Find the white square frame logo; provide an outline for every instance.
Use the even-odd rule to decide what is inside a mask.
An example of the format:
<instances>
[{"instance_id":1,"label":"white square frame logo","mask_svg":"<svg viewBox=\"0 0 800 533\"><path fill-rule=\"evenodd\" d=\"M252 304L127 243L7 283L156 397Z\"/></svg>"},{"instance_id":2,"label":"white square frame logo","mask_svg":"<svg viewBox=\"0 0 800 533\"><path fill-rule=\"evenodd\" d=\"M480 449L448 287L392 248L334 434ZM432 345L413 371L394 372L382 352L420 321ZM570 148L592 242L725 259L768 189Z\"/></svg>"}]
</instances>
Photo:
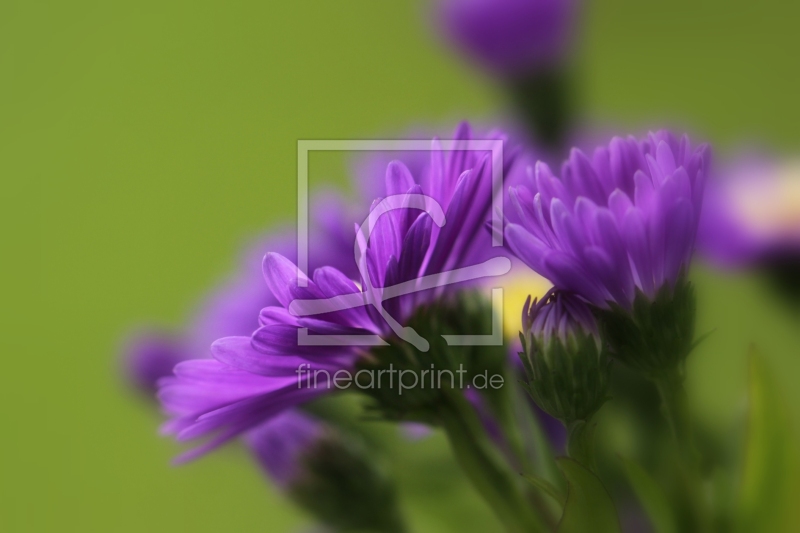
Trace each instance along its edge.
<instances>
[{"instance_id":1,"label":"white square frame logo","mask_svg":"<svg viewBox=\"0 0 800 533\"><path fill-rule=\"evenodd\" d=\"M435 145L429 140L297 140L297 250L298 286L307 287L309 231L309 153L315 151L369 152L450 151L457 150L491 152L492 217L491 221L492 247L503 247L503 160L504 141L499 139L440 139ZM498 346L503 344L503 288L492 288L492 333L488 335L442 335L448 345L461 346ZM309 335L307 328L298 328L298 345L332 345L367 346L388 345L386 341L376 335L347 335L343 336Z\"/></svg>"}]
</instances>

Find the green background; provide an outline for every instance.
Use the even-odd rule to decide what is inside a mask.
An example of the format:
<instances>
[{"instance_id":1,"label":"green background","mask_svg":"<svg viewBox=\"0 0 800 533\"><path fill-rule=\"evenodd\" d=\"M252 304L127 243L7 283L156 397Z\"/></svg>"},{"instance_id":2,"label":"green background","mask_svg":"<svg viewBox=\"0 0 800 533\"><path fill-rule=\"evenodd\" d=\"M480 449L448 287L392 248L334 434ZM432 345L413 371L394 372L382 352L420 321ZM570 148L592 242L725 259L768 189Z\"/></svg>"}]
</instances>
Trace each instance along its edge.
<instances>
[{"instance_id":1,"label":"green background","mask_svg":"<svg viewBox=\"0 0 800 533\"><path fill-rule=\"evenodd\" d=\"M290 531L308 520L282 501L236 447L180 469L167 466L179 447L156 435L159 415L121 384L117 358L120 342L131 326L146 322L180 326L206 288L231 268L244 237L294 215L297 139L379 138L422 125L448 125L461 118L488 119L502 110L502 99L494 86L442 47L426 17L426 4L367 0L264 2L24 2L0 1L0 155L3 288L2 436L0 443L0 531ZM656 3L637 0L595 0L587 7L581 51L581 99L584 112L598 122L622 128L662 123L687 124L721 148L752 138L788 150L800 148L799 5L783 0L676 0ZM767 297L759 281L698 271L702 330L717 329L691 360L691 388L701 416L723 429L742 413L746 344L760 343L800 421L798 323ZM492 530L494 523L450 463L442 440L436 438L396 450L411 466L399 469L403 496L420 531ZM343 181L340 172L311 178ZM414 474L428 472L424 484Z\"/></svg>"}]
</instances>

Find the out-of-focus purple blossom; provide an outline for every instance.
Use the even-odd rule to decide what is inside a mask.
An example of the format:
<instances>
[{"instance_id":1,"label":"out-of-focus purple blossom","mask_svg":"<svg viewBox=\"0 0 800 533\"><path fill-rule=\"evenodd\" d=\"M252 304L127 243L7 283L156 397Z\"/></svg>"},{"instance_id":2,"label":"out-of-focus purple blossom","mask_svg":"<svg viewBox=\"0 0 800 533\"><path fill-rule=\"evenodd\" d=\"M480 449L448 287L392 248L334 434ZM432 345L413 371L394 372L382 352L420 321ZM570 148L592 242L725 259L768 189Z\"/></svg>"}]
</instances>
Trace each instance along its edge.
<instances>
[{"instance_id":1,"label":"out-of-focus purple blossom","mask_svg":"<svg viewBox=\"0 0 800 533\"><path fill-rule=\"evenodd\" d=\"M263 307L277 304L277 300L264 282L260 266L264 249L273 250L294 260L296 256L296 235L289 229L276 229L248 246L237 263L238 269L226 281L204 298L184 331L168 333L161 329L148 329L133 336L124 352L124 362L128 380L141 389L155 392L158 379L171 375L175 365L183 360L210 357L210 346L218 338L234 335L248 335L258 328L258 313ZM309 250L309 262L310 266L333 265L353 277L357 273L350 251L353 240L348 208L344 207L345 200L332 192L323 191L312 199L312 211L319 216L311 222Z\"/></svg>"},{"instance_id":2,"label":"out-of-focus purple blossom","mask_svg":"<svg viewBox=\"0 0 800 533\"><path fill-rule=\"evenodd\" d=\"M507 77L525 76L540 70L551 68L564 61L572 45L576 15L579 0L443 0L439 6L438 18L442 29L453 43L467 56L491 72Z\"/></svg>"},{"instance_id":3,"label":"out-of-focus purple blossom","mask_svg":"<svg viewBox=\"0 0 800 533\"><path fill-rule=\"evenodd\" d=\"M194 457L286 410L334 390L333 380L323 379L312 386L303 383L297 371L304 365L311 371L333 375L339 370L352 370L365 349L352 346L311 346L298 344L298 331L305 328L309 336L392 335L390 319L369 305L301 317L288 309L294 300L309 302L352 295L367 299L368 291L378 292L404 282L415 284L424 276L476 264L503 249L492 249L491 236L483 227L491 217L492 195L492 154L468 149L463 145L452 151L431 150L429 164L421 176L415 176L399 161L391 162L385 172L385 195L407 206L420 194L436 200L447 220L441 227L419 209L399 209L376 219L368 240L358 239L358 255L363 258L369 280L362 278L359 285L339 269L327 266L319 268L307 279L288 258L278 253L268 253L263 262L264 278L278 304L265 307L259 315L260 327L250 336L225 337L216 341L211 348L214 360L191 360L176 366L174 378L163 379L158 396L171 419L164 429L183 440L214 436L185 458ZM402 325L416 309L444 290L440 288L407 294L382 302L389 316ZM465 144L473 136L469 127L462 124L454 137ZM514 154L506 149L506 160L500 162L507 175ZM503 138L499 133L489 138Z\"/></svg>"},{"instance_id":4,"label":"out-of-focus purple blossom","mask_svg":"<svg viewBox=\"0 0 800 533\"><path fill-rule=\"evenodd\" d=\"M510 189L509 195L516 209L517 222L506 225L507 242L517 256L560 289L575 293L600 308L609 308L609 301L630 309L638 290L652 299L663 285L673 283L688 266L693 253L705 182L710 161L710 150L705 144L693 150L686 135L679 140L669 132L661 131L638 141L634 137L612 139L608 146L597 148L591 158L574 148L558 179L545 163L537 163L529 184Z\"/></svg>"},{"instance_id":5,"label":"out-of-focus purple blossom","mask_svg":"<svg viewBox=\"0 0 800 533\"><path fill-rule=\"evenodd\" d=\"M720 172L716 179L709 180L698 237L698 249L701 254L716 265L733 268L757 266L786 257L800 257L800 161L772 161L761 159L748 159L729 166L727 171Z\"/></svg>"},{"instance_id":6,"label":"out-of-focus purple blossom","mask_svg":"<svg viewBox=\"0 0 800 533\"><path fill-rule=\"evenodd\" d=\"M326 431L322 423L298 410L287 410L256 427L245 434L244 439L259 463L271 479L282 489L286 489L303 475L303 458L323 436Z\"/></svg>"},{"instance_id":7,"label":"out-of-focus purple blossom","mask_svg":"<svg viewBox=\"0 0 800 533\"><path fill-rule=\"evenodd\" d=\"M183 334L184 342L190 350L188 358L209 357L211 344L221 336L234 334L245 335L255 330L259 325L254 317L263 306L275 302L274 298L268 289L264 286L260 268L254 265L259 265L261 253L265 246L279 250L292 257L296 256L296 238L290 230L278 229L248 245L237 262L237 270L218 287L214 289L204 298Z\"/></svg>"},{"instance_id":8,"label":"out-of-focus purple blossom","mask_svg":"<svg viewBox=\"0 0 800 533\"><path fill-rule=\"evenodd\" d=\"M282 251L291 256L295 255L293 237L289 231L277 230L248 248L239 262L239 269L222 285L207 296L186 329L181 332L167 332L162 329L149 329L136 333L129 342L123 354L127 380L144 392L156 392L159 379L173 375L174 366L185 360L210 356L210 347L214 340L227 334L247 335L258 327L257 316L260 309L276 301L264 284L259 268L251 268L252 262L259 263L259 256L254 255L256 250L262 250L266 246ZM328 255L327 260L334 259Z\"/></svg>"},{"instance_id":9,"label":"out-of-focus purple blossom","mask_svg":"<svg viewBox=\"0 0 800 533\"><path fill-rule=\"evenodd\" d=\"M356 531L401 532L406 530L398 506L394 485L360 440L340 431L297 409L282 412L245 433L243 438L266 473L286 495L332 531Z\"/></svg>"},{"instance_id":10,"label":"out-of-focus purple blossom","mask_svg":"<svg viewBox=\"0 0 800 533\"><path fill-rule=\"evenodd\" d=\"M228 336L248 336L259 327L258 316L262 308L279 304L264 280L261 261L266 250L278 253L294 262L297 255L297 240L295 231L287 227L279 227L248 244L236 263L237 270L221 284L204 297L188 324L181 332L167 332L162 327L137 332L125 347L123 357L127 379L142 390L155 391L158 379L171 375L173 367L183 360L210 357L210 346L217 339ZM352 252L354 240L353 224L363 218L363 203L372 201L385 187L384 172L387 164L394 158L399 158L417 173L423 168L422 159L428 152L393 152L389 153L368 152L355 160L353 167L355 201L342 195L340 191L326 188L316 192L311 199L309 237L309 266L312 271L321 266L332 266L354 280L358 275Z\"/></svg>"},{"instance_id":11,"label":"out-of-focus purple blossom","mask_svg":"<svg viewBox=\"0 0 800 533\"><path fill-rule=\"evenodd\" d=\"M125 349L125 377L136 388L146 393L154 393L157 389L157 382L162 378L171 374L175 365L188 357L183 341L174 335L158 331L148 331L134 336Z\"/></svg>"},{"instance_id":12,"label":"out-of-focus purple blossom","mask_svg":"<svg viewBox=\"0 0 800 533\"><path fill-rule=\"evenodd\" d=\"M207 297L183 333L169 335L161 332L146 331L133 339L125 354L126 377L138 387L155 393L157 385L179 381L196 385L195 392L198 396L184 404L172 403L168 414L185 413L200 405L218 405L229 397L220 394L219 386L208 386L208 369L218 364L211 357L211 345L217 338L233 335L249 335L259 327L258 316L260 310L266 306L277 305L278 301L264 282L260 266L264 249L272 249L292 258L296 257L296 238L292 231L279 229L249 246L239 262L239 269L226 282ZM317 194L312 201L312 212L323 216L312 219L310 226L309 263L312 267L332 263L353 277L357 273L352 258L352 237L344 249L340 243L348 241L344 234L352 234L351 221L346 218L336 218L331 214L343 214L346 210L342 208L343 199L331 193ZM191 359L195 365L191 371L187 371L186 364ZM166 396L176 392L176 388L171 388Z\"/></svg>"}]
</instances>

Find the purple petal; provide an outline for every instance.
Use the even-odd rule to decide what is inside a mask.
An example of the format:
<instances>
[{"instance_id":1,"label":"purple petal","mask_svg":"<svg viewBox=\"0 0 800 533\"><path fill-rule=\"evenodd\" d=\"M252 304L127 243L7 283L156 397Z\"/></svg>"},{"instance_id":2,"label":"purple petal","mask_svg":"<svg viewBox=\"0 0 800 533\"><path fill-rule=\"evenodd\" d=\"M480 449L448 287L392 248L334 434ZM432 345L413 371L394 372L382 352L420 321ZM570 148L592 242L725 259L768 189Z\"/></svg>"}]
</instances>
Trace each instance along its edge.
<instances>
[{"instance_id":1,"label":"purple petal","mask_svg":"<svg viewBox=\"0 0 800 533\"><path fill-rule=\"evenodd\" d=\"M407 167L401 161L392 161L388 166L386 172L386 186L387 196L407 193L415 184L413 177Z\"/></svg>"},{"instance_id":2,"label":"purple petal","mask_svg":"<svg viewBox=\"0 0 800 533\"><path fill-rule=\"evenodd\" d=\"M277 253L269 253L264 257L263 264L264 276L269 287L275 297L284 307L288 307L291 301L295 299L292 293L292 288L297 286L298 282L298 275L308 282L308 278L303 273L299 273L297 266L283 256Z\"/></svg>"}]
</instances>

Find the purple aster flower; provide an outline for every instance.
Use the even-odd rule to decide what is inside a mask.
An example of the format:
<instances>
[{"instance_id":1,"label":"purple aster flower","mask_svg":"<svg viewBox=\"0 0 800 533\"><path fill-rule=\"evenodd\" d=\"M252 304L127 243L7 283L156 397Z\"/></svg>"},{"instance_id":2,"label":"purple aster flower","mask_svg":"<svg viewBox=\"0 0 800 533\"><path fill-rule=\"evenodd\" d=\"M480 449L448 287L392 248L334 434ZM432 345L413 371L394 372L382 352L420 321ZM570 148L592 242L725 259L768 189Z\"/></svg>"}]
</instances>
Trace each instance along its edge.
<instances>
[{"instance_id":1,"label":"purple aster flower","mask_svg":"<svg viewBox=\"0 0 800 533\"><path fill-rule=\"evenodd\" d=\"M124 362L128 380L143 390L155 391L158 379L171 375L173 367L183 360L210 356L209 346L218 338L233 335L248 335L258 328L258 312L266 306L276 305L277 301L264 282L260 266L263 250L270 249L294 259L296 255L296 237L289 229L276 229L248 246L237 263L238 269L232 276L206 296L184 331L168 333L162 330L146 330L134 336L124 351ZM357 272L353 265L347 236L351 235L349 208L343 198L332 192L325 191L312 199L312 210L317 216L312 222L309 247L310 253L309 262L312 266L331 265L354 277Z\"/></svg>"},{"instance_id":2,"label":"purple aster flower","mask_svg":"<svg viewBox=\"0 0 800 533\"><path fill-rule=\"evenodd\" d=\"M679 140L670 133L662 131L648 136L644 140L614 138L607 147L597 148L591 159L575 148L562 168L560 180L545 163L537 163L530 185L513 188L510 192L519 222L507 224L506 235L509 246L525 263L560 289L573 292L599 308L608 309L611 302L625 309L631 308L639 291L652 301L662 287L674 285L681 273L685 273L693 252L705 181L711 152L705 144L692 150L686 135Z\"/></svg>"},{"instance_id":3,"label":"purple aster flower","mask_svg":"<svg viewBox=\"0 0 800 533\"><path fill-rule=\"evenodd\" d=\"M200 381L196 393L202 395L205 384L202 377L216 363L211 357L210 345L218 338L231 335L249 335L259 327L258 316L260 310L266 306L277 305L278 301L264 282L259 264L264 249L272 249L293 258L296 254L296 238L289 230L276 230L247 248L239 262L240 267L231 278L207 297L186 329L178 334L167 334L156 331L147 331L135 337L124 354L126 378L145 392L155 392L158 382L167 383L177 380L174 373L178 372L185 382ZM356 270L352 265L351 252L340 244L347 241L342 234L352 232L346 218L335 218L335 214L343 215L347 210L342 198L329 193L315 196L312 202L313 211L321 215L311 222L308 262L312 265L332 264L355 276ZM220 399L219 390L213 389L204 397L194 398L201 404ZM171 405L168 414L185 411L186 405ZM187 375L185 366L190 359L196 365L195 371Z\"/></svg>"},{"instance_id":4,"label":"purple aster flower","mask_svg":"<svg viewBox=\"0 0 800 533\"><path fill-rule=\"evenodd\" d=\"M333 531L371 531L391 533L401 533L405 528L397 503L394 485L359 441L299 410L286 410L244 434L244 438L259 463L268 475L288 497Z\"/></svg>"},{"instance_id":5,"label":"purple aster flower","mask_svg":"<svg viewBox=\"0 0 800 533\"><path fill-rule=\"evenodd\" d=\"M211 356L209 348L214 341L225 336L249 335L259 327L258 316L262 308L279 304L264 281L261 263L265 249L276 252L292 261L296 260L296 236L293 230L284 227L272 230L264 236L249 244L237 262L237 269L231 277L205 297L185 329L180 332L168 332L161 328L142 331L133 336L124 349L124 363L126 378L138 388L149 392L155 390L158 379L171 375L173 366L184 360ZM385 186L383 176L376 176L376 170L381 167L381 174L390 160L389 153L369 152L355 160L354 169L356 201L344 197L339 191L327 188L317 192L312 199L310 209L312 218L309 230L309 264L312 270L320 266L330 266L342 272L350 278L356 278L359 274L352 255L353 239L352 223L364 216L354 208L372 200ZM417 173L422 167L422 153L391 152L394 158L401 157L402 161Z\"/></svg>"},{"instance_id":6,"label":"purple aster flower","mask_svg":"<svg viewBox=\"0 0 800 533\"><path fill-rule=\"evenodd\" d=\"M134 336L125 348L124 367L125 377L130 384L143 392L151 394L157 390L157 382L162 378L171 374L174 366L183 360L189 358L183 340L172 334L165 333L158 331L148 331Z\"/></svg>"},{"instance_id":7,"label":"purple aster flower","mask_svg":"<svg viewBox=\"0 0 800 533\"><path fill-rule=\"evenodd\" d=\"M263 283L259 269L250 268L254 255L254 250L261 250L265 246L284 251L288 255L293 255L293 239L289 232L278 230L247 249L242 258L239 270L221 286L210 293L199 307L198 311L183 332L168 332L160 328L150 328L135 334L128 343L123 353L123 360L126 378L133 385L146 392L156 392L159 379L172 375L174 367L181 361L210 355L209 348L213 341L226 334L247 334L258 328L257 313L263 306L275 303L275 299Z\"/></svg>"},{"instance_id":8,"label":"purple aster flower","mask_svg":"<svg viewBox=\"0 0 800 533\"><path fill-rule=\"evenodd\" d=\"M564 60L572 44L578 0L443 0L440 6L439 18L443 29L451 40L467 55L488 70L505 76L514 77L552 66Z\"/></svg>"},{"instance_id":9,"label":"purple aster flower","mask_svg":"<svg viewBox=\"0 0 800 533\"><path fill-rule=\"evenodd\" d=\"M764 265L779 257L792 256L800 257L800 164L796 161L782 161L751 158L733 163L715 179L709 181L698 239L698 248L702 255L718 265L728 267L744 267Z\"/></svg>"},{"instance_id":10,"label":"purple aster flower","mask_svg":"<svg viewBox=\"0 0 800 533\"><path fill-rule=\"evenodd\" d=\"M326 429L320 421L298 410L288 410L245 433L244 438L258 462L271 479L284 491L304 475L303 459L324 436Z\"/></svg>"},{"instance_id":11,"label":"purple aster flower","mask_svg":"<svg viewBox=\"0 0 800 533\"><path fill-rule=\"evenodd\" d=\"M569 59L574 43L576 21L580 0L441 0L437 16L442 31L463 54L494 75L505 87L515 107L514 116L542 145L561 150L568 136L574 113L573 83Z\"/></svg>"},{"instance_id":12,"label":"purple aster flower","mask_svg":"<svg viewBox=\"0 0 800 533\"><path fill-rule=\"evenodd\" d=\"M176 366L175 377L162 380L159 398L172 419L164 429L182 440L211 437L204 445L192 452L189 457L202 453L292 407L335 390L335 381L325 378L309 386L312 371L330 376L339 371L354 371L359 360L370 357L368 345L386 344L380 339L396 335L424 350L428 342L407 326L415 310L453 290L451 285L444 287L427 284L431 275L482 264L503 250L492 246L491 234L482 228L491 217L492 197L492 155L457 145L454 151L431 150L430 162L420 176L414 176L402 162L390 162L385 173L387 203L403 208L383 212L388 204L381 199L374 201L368 223L363 226L349 250L356 252L360 284L338 269L328 266L317 268L309 279L287 257L275 252L268 253L263 262L264 278L278 304L264 308L259 315L260 328L251 335L220 338L211 347L214 360L191 360ZM473 137L468 126L463 124L455 135L464 144ZM411 288L410 293L398 296L390 293L397 286ZM514 157L510 156L500 163L507 172ZM310 342L299 343L299 334L307 335ZM464 279L450 273L450 281ZM313 340L324 335L325 343ZM491 138L503 139L498 133Z\"/></svg>"},{"instance_id":13,"label":"purple aster flower","mask_svg":"<svg viewBox=\"0 0 800 533\"><path fill-rule=\"evenodd\" d=\"M698 236L698 248L701 254L715 266L729 269L750 268L764 274L776 294L796 312L800 307L800 164L795 160L784 161L752 157L738 160L709 183Z\"/></svg>"}]
</instances>

